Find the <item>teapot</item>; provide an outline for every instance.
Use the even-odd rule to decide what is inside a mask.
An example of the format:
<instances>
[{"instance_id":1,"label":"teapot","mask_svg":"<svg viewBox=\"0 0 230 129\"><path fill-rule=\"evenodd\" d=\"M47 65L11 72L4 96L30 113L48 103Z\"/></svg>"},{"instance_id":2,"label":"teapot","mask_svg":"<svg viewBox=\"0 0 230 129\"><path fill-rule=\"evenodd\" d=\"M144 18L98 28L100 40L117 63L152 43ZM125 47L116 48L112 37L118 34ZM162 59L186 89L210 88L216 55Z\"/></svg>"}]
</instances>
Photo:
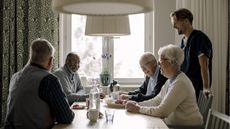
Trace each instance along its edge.
<instances>
[{"instance_id":1,"label":"teapot","mask_svg":"<svg viewBox=\"0 0 230 129\"><path fill-rule=\"evenodd\" d=\"M120 90L120 85L116 82L118 81L114 80L112 81L114 82L110 83L110 93L115 92Z\"/></svg>"}]
</instances>

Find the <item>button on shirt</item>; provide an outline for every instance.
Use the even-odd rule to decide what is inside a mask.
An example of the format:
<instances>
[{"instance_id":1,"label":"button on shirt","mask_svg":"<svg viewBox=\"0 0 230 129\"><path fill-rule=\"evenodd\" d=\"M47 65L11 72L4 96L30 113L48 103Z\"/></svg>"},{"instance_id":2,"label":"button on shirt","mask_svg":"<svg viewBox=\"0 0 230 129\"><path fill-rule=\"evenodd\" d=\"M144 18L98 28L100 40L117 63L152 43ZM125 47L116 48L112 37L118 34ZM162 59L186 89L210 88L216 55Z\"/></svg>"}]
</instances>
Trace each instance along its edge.
<instances>
[{"instance_id":1,"label":"button on shirt","mask_svg":"<svg viewBox=\"0 0 230 129\"><path fill-rule=\"evenodd\" d=\"M157 67L153 76L151 76L149 80L147 89L146 94L147 95L153 94L152 93L152 92L154 89L156 85L159 72L159 67L157 64Z\"/></svg>"}]
</instances>

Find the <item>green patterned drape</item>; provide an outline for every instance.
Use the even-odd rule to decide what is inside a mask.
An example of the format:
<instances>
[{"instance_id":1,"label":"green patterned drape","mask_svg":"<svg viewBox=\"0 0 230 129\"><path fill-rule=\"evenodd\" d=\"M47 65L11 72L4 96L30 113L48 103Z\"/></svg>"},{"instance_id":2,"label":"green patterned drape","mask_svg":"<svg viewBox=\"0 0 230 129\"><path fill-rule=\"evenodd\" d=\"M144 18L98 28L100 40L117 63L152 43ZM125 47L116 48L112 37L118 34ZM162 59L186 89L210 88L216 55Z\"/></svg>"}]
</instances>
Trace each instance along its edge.
<instances>
[{"instance_id":1,"label":"green patterned drape","mask_svg":"<svg viewBox=\"0 0 230 129\"><path fill-rule=\"evenodd\" d=\"M44 38L48 40L53 44L56 49L55 68L59 67L58 66L58 14L52 11L51 6L51 0L1 0L0 5L0 18L1 16L0 25L0 79L1 77L0 86L0 90L1 94L0 99L0 110L1 110L0 114L1 126L2 126L5 118L6 112L6 106L8 91L9 82L12 74L16 72L22 68L27 63L29 54L29 48L30 44L34 39L39 38Z\"/></svg>"}]
</instances>

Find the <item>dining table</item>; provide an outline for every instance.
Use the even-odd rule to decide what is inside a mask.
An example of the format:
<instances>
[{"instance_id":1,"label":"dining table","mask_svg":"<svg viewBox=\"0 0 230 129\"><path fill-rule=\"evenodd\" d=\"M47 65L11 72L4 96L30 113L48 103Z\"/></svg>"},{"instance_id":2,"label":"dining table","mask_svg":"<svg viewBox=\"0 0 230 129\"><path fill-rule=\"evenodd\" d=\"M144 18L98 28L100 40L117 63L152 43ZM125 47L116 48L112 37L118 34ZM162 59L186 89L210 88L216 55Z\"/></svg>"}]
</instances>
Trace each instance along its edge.
<instances>
[{"instance_id":1,"label":"dining table","mask_svg":"<svg viewBox=\"0 0 230 129\"><path fill-rule=\"evenodd\" d=\"M87 110L86 108L80 109L72 109L75 114L75 117L71 124L58 124L54 125L53 129L139 129L169 129L162 119L158 117L155 117L142 114L136 113L127 112L124 107L115 106L115 107L108 106L106 102L101 102L100 107L100 112L104 115L95 122L91 122L87 117ZM105 110L108 109L114 109L114 117L113 121L106 121L105 114ZM85 105L85 103L81 102L77 103L80 105Z\"/></svg>"}]
</instances>

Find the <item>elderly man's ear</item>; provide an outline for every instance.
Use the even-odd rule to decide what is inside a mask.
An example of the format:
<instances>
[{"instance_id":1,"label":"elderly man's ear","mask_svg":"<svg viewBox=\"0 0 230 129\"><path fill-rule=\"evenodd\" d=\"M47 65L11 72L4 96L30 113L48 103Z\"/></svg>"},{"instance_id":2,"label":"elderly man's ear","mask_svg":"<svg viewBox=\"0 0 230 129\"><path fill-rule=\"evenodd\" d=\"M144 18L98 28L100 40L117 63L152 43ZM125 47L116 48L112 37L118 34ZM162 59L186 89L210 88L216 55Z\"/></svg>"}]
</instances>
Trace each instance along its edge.
<instances>
[{"instance_id":1,"label":"elderly man's ear","mask_svg":"<svg viewBox=\"0 0 230 129\"><path fill-rule=\"evenodd\" d=\"M47 67L45 67L49 70L51 70L51 69L53 66L53 61L54 57L50 57L48 61Z\"/></svg>"}]
</instances>

